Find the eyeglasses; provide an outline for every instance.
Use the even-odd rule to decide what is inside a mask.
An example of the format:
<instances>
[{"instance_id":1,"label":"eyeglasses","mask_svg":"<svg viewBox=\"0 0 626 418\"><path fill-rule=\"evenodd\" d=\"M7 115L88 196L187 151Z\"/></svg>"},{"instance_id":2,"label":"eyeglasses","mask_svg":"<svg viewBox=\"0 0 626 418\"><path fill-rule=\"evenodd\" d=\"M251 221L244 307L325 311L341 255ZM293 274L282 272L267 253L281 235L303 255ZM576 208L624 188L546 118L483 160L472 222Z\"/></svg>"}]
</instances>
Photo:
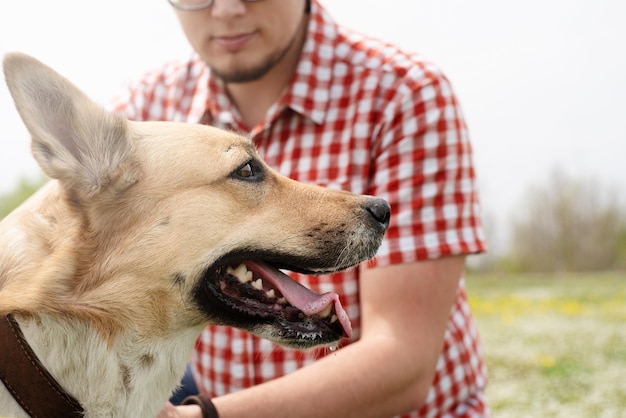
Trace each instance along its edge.
<instances>
[{"instance_id":1,"label":"eyeglasses","mask_svg":"<svg viewBox=\"0 0 626 418\"><path fill-rule=\"evenodd\" d=\"M175 8L182 11L194 11L204 9L209 7L213 5L214 0L168 0L171 5ZM257 2L262 0L239 0L248 3Z\"/></svg>"}]
</instances>

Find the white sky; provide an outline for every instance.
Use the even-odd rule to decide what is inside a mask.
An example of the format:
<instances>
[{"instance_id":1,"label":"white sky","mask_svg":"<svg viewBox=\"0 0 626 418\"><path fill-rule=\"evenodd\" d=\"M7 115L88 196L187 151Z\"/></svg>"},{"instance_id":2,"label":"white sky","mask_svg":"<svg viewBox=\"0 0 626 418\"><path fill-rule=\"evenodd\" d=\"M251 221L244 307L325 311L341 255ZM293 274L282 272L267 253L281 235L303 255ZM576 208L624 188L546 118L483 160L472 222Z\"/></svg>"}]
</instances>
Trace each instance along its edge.
<instances>
[{"instance_id":1,"label":"white sky","mask_svg":"<svg viewBox=\"0 0 626 418\"><path fill-rule=\"evenodd\" d=\"M542 182L557 165L576 177L594 177L626 196L626 24L626 2L615 0L530 0L522 2L507 2L499 0L385 0L323 0L332 14L350 27L393 41L408 49L419 52L440 65L451 79L466 113L474 146L484 209L488 217L496 220L496 227L506 229L505 223L522 205L521 199L528 185ZM6 1L0 14L0 54L16 50L28 53L47 63L76 84L97 101L104 104L132 78L170 58L187 56L190 51L167 0L111 0L94 2L81 0ZM0 85L0 193L12 190L20 178L35 178L40 172L29 151L29 139L3 81Z\"/></svg>"}]
</instances>

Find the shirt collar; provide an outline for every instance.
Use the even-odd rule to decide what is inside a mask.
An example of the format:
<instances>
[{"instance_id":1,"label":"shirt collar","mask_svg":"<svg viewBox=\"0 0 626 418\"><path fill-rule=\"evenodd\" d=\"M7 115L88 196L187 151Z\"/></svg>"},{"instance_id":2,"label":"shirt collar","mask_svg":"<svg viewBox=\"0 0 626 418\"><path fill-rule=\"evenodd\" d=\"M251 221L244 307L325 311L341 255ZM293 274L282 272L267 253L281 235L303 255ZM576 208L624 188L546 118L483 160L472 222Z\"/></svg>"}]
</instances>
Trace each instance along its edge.
<instances>
[{"instance_id":1,"label":"shirt collar","mask_svg":"<svg viewBox=\"0 0 626 418\"><path fill-rule=\"evenodd\" d=\"M288 107L310 119L317 124L322 124L325 119L330 97L329 96L334 63L334 51L338 30L337 26L328 13L317 0L312 0L307 36L299 62L291 82L281 100L282 105Z\"/></svg>"}]
</instances>

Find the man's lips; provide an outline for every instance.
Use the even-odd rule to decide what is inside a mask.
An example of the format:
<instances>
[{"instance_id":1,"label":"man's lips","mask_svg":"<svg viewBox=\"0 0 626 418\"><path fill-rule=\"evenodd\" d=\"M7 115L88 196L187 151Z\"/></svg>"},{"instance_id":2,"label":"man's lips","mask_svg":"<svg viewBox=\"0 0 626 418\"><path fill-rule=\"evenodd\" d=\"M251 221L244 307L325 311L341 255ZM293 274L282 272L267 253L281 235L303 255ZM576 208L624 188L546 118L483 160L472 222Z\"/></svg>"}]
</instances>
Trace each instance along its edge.
<instances>
[{"instance_id":1,"label":"man's lips","mask_svg":"<svg viewBox=\"0 0 626 418\"><path fill-rule=\"evenodd\" d=\"M255 34L255 32L248 32L250 33L245 33L233 35L217 36L213 38L214 43L224 50L231 52L239 50L243 48L251 41Z\"/></svg>"}]
</instances>

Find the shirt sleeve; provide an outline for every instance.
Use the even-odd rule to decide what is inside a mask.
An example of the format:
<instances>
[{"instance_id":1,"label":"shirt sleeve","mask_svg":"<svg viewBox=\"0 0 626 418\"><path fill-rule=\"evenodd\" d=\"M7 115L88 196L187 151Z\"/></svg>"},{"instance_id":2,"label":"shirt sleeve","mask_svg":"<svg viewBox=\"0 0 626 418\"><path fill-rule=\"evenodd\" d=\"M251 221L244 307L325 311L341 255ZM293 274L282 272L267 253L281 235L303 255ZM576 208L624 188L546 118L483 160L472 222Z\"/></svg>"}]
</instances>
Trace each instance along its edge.
<instances>
[{"instance_id":1,"label":"shirt sleeve","mask_svg":"<svg viewBox=\"0 0 626 418\"><path fill-rule=\"evenodd\" d=\"M159 120L165 120L157 100L155 100L155 93L159 88L159 81L153 74L151 77L145 76L130 83L122 90L116 94L108 105L109 110L114 112L120 114L130 120L136 121Z\"/></svg>"},{"instance_id":2,"label":"shirt sleeve","mask_svg":"<svg viewBox=\"0 0 626 418\"><path fill-rule=\"evenodd\" d=\"M414 74L408 73L390 90L394 92L392 99L384 109L374 151L375 164L372 171L371 194L389 199L392 209L391 222L385 239L372 265L384 265L410 262L453 255L477 253L487 250L480 218L480 209L476 178L472 157L472 149L462 111L447 79L438 71L415 68Z\"/></svg>"},{"instance_id":3,"label":"shirt sleeve","mask_svg":"<svg viewBox=\"0 0 626 418\"><path fill-rule=\"evenodd\" d=\"M189 71L190 63L181 61L167 62L163 67L145 73L135 80L129 83L126 88L113 97L107 108L134 121L184 121L188 111L190 101L183 98L190 97L190 93L194 91L194 85L197 81Z\"/></svg>"}]
</instances>

